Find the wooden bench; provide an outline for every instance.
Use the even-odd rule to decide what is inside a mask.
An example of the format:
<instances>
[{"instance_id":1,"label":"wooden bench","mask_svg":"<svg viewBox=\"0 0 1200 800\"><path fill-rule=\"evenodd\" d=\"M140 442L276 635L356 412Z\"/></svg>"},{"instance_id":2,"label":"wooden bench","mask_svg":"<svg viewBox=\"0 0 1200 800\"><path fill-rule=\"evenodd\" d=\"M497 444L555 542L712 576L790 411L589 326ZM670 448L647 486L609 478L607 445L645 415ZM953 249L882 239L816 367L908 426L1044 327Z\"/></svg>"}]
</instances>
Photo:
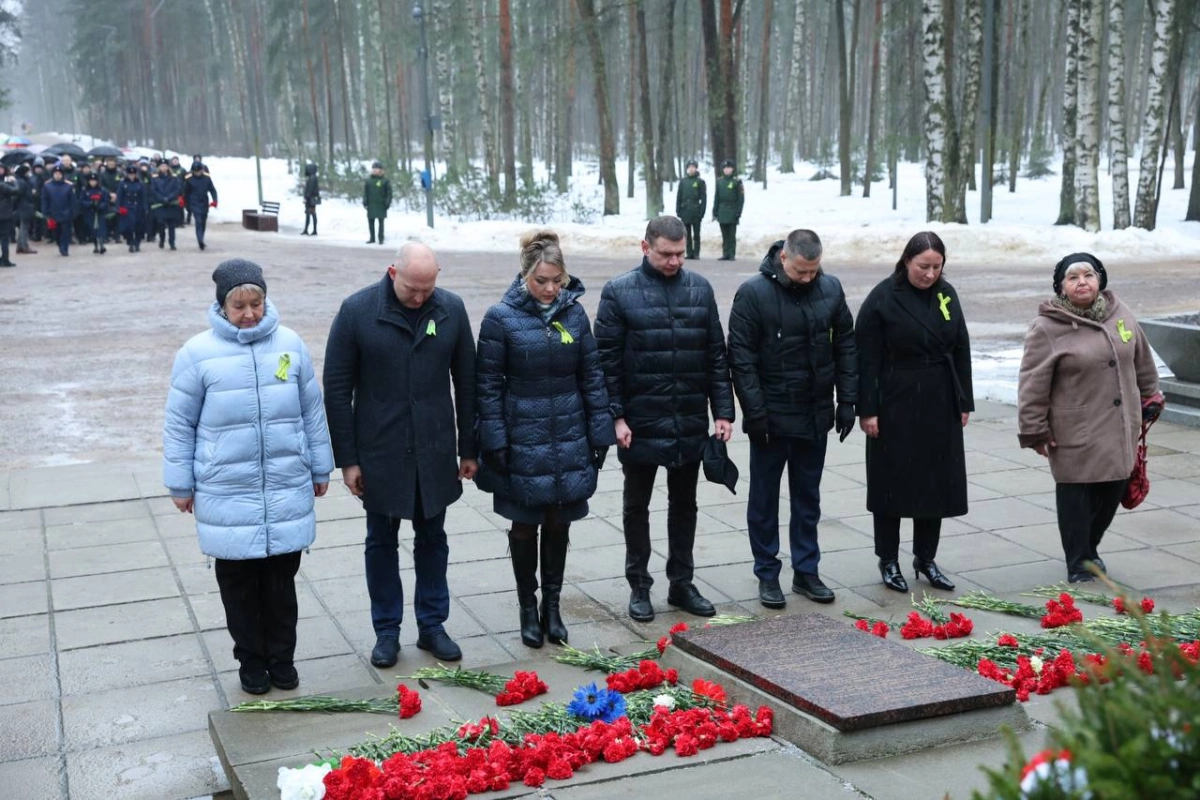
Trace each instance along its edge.
<instances>
[{"instance_id":1,"label":"wooden bench","mask_svg":"<svg viewBox=\"0 0 1200 800\"><path fill-rule=\"evenodd\" d=\"M278 232L278 215L281 203L274 201L262 201L261 206L261 211L254 209L244 209L242 213L242 223L244 228L257 231Z\"/></svg>"}]
</instances>

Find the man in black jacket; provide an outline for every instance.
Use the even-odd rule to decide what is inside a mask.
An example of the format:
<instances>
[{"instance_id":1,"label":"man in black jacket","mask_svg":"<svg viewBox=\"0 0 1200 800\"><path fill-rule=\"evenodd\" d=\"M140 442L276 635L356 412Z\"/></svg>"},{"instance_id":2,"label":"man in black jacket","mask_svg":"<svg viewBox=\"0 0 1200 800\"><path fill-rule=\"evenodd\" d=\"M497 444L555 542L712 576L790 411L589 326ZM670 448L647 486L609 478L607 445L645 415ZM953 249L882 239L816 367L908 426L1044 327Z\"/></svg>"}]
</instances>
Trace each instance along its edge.
<instances>
[{"instance_id":1,"label":"man in black jacket","mask_svg":"<svg viewBox=\"0 0 1200 800\"><path fill-rule=\"evenodd\" d=\"M439 267L435 254L425 245L410 242L401 247L383 279L345 299L332 325L327 344L323 376L326 409L335 461L350 492L361 499L367 514L365 568L376 640L370 661L380 668L396 664L404 596L398 565L398 531L401 520L412 520L414 531L413 557L416 579L413 603L418 629L417 646L444 662L461 659L461 650L443 629L451 607L447 579L448 545L444 527L446 508L462 495L462 479L472 479L477 469L475 431L475 350L471 324L461 298L435 286Z\"/></svg>"},{"instance_id":2,"label":"man in black jacket","mask_svg":"<svg viewBox=\"0 0 1200 800\"><path fill-rule=\"evenodd\" d=\"M616 430L619 457L624 469L623 525L626 544L626 577L632 589L628 615L636 621L652 621L655 613L648 594L653 581L648 570L650 552L649 505L658 466L666 467L668 491L668 603L700 616L713 616L716 610L693 584L694 564L692 554L697 516L696 487L705 442L708 437L710 404L717 436L724 442L730 438L735 411L726 358L724 336L712 287L701 275L684 269L686 230L677 217L662 216L650 221L642 244L642 265L610 281L603 289L594 328Z\"/></svg>"},{"instance_id":3,"label":"man in black jacket","mask_svg":"<svg viewBox=\"0 0 1200 800\"><path fill-rule=\"evenodd\" d=\"M760 265L760 274L747 280L735 294L729 322L729 355L734 387L743 410L743 426L751 441L750 488L747 509L748 530L761 604L772 609L786 606L779 582L779 491L784 466L788 468L790 507L789 539L794 591L816 602L832 603L835 594L820 580L817 527L820 517L820 482L824 466L828 431L835 427L843 442L855 424L857 372L853 322L840 281L821 270L822 245L816 233L803 229L791 231L786 241L775 242ZM835 410L833 396L836 385L838 402Z\"/></svg>"}]
</instances>

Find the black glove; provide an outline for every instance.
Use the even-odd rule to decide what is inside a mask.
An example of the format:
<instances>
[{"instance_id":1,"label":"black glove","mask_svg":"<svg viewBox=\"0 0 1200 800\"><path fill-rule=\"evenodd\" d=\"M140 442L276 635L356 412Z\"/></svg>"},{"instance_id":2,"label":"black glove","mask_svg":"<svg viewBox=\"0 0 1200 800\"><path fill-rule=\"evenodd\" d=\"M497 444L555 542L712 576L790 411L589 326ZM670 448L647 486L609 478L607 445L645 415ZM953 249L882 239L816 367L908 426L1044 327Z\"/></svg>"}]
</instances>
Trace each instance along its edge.
<instances>
[{"instance_id":1,"label":"black glove","mask_svg":"<svg viewBox=\"0 0 1200 800\"><path fill-rule=\"evenodd\" d=\"M608 451L608 447L594 448L592 452L591 460L597 472L601 470L606 459Z\"/></svg>"},{"instance_id":2,"label":"black glove","mask_svg":"<svg viewBox=\"0 0 1200 800\"><path fill-rule=\"evenodd\" d=\"M839 436L839 442L843 442L853 430L856 418L855 409L854 405L850 403L838 403L835 415L835 429Z\"/></svg>"},{"instance_id":3,"label":"black glove","mask_svg":"<svg viewBox=\"0 0 1200 800\"><path fill-rule=\"evenodd\" d=\"M767 444L769 437L769 430L768 419L765 415L759 417L746 419L744 423L744 429L752 443L760 445Z\"/></svg>"},{"instance_id":4,"label":"black glove","mask_svg":"<svg viewBox=\"0 0 1200 800\"><path fill-rule=\"evenodd\" d=\"M483 452L484 463L488 465L497 473L506 476L511 472L509 468L508 449L501 450L494 450Z\"/></svg>"}]
</instances>

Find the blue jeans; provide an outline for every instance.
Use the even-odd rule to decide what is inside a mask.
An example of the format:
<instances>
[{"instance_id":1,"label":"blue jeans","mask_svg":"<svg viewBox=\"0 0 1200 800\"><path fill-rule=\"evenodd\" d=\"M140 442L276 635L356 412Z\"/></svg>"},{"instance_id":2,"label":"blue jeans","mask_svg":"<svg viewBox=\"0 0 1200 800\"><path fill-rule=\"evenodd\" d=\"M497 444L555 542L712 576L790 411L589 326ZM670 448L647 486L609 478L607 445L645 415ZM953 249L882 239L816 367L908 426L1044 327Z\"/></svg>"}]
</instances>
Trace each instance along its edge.
<instances>
[{"instance_id":1,"label":"blue jeans","mask_svg":"<svg viewBox=\"0 0 1200 800\"><path fill-rule=\"evenodd\" d=\"M403 616L404 596L399 570L398 545L398 531L401 520L384 514L368 512L365 548L365 568L375 635L398 635ZM424 634L442 631L449 614L450 600L447 579L448 547L444 526L445 512L429 518L420 518L421 510L418 493L416 512L417 519L412 520L415 534L413 550L416 578L413 605L419 633Z\"/></svg>"},{"instance_id":2,"label":"blue jeans","mask_svg":"<svg viewBox=\"0 0 1200 800\"><path fill-rule=\"evenodd\" d=\"M779 557L779 505L780 483L785 464L787 468L790 502L789 536L792 567L795 572L817 575L820 556L817 527L820 517L820 485L825 459L827 436L823 435L816 440L778 438L769 440L766 444L751 443L750 452L751 479L747 507L747 520L749 539L754 559L754 573L761 580L778 580L781 569Z\"/></svg>"}]
</instances>

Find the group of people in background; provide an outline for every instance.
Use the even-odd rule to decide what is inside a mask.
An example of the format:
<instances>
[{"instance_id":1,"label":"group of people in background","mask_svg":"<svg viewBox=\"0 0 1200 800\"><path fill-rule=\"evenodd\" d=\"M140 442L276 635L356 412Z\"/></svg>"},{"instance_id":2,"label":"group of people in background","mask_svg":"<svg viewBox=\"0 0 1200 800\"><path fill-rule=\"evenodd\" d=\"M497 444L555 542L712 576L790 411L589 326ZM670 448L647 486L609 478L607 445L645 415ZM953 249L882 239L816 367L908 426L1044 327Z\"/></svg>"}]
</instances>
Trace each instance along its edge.
<instances>
[{"instance_id":1,"label":"group of people in background","mask_svg":"<svg viewBox=\"0 0 1200 800\"><path fill-rule=\"evenodd\" d=\"M570 639L560 604L572 523L586 516L608 452L614 445L624 474L622 522L631 619L653 621L650 503L658 469L666 471L666 602L697 616L713 616L716 608L697 586L694 556L699 472L734 488L727 470L708 470L733 434L737 397L750 447L747 541L762 606L782 609L779 502L782 474L788 472L791 591L827 604L836 596L820 577L820 491L830 430L844 443L857 423L866 438L866 509L873 515L875 554L882 584L897 593L910 590L899 560L901 520L913 520L913 572L941 591L956 587L936 562L943 519L968 513L964 430L974 409L968 328L959 295L945 277L946 247L935 232L911 237L891 273L869 293L854 319L840 281L823 269L823 244L814 230L796 229L774 244L733 299L726 336L711 283L684 265L693 244L685 221L665 215L649 222L641 246L641 263L603 286L594 325L580 303L585 284L570 271L557 234L541 229L521 238L516 277L482 319L477 342L463 300L436 285L442 267L429 246L406 242L379 281L347 297L333 320L325 350L322 402L310 354L294 332L280 325L259 266L235 259L217 267L209 330L188 341L175 361L165 422L165 483L180 511L195 512L202 551L213 557L243 689L255 694L297 686L294 575L315 534L314 498L324 494L334 467L366 510L365 573L375 638L370 661L381 668L396 664L404 605L398 543L401 521L412 521L417 647L446 662L463 655L444 627L450 613L446 509L462 496L464 479L493 494L493 510L505 519L522 643L533 648ZM1106 568L1097 551L1133 465L1137 427L1163 409L1151 353L1134 316L1106 287L1107 275L1097 258L1075 253L1055 266L1053 299L1043 305L1027 339L1020 388L1020 442L1051 459L1068 580L1079 582Z\"/></svg>"},{"instance_id":2,"label":"group of people in background","mask_svg":"<svg viewBox=\"0 0 1200 800\"><path fill-rule=\"evenodd\" d=\"M744 208L745 192L743 183L735 174L735 161L726 158L721 164L721 172L717 179L713 201L713 220L719 223L722 240L722 256L717 260L732 261L736 259L736 242L737 228ZM686 174L678 183L676 199L676 216L684 223L686 230L685 258L689 260L700 259L701 226L708 207L707 183L700 177L698 162L693 159L686 163Z\"/></svg>"},{"instance_id":3,"label":"group of people in background","mask_svg":"<svg viewBox=\"0 0 1200 800\"><path fill-rule=\"evenodd\" d=\"M208 210L217 207L217 192L207 168L197 154L189 170L180 166L179 157L143 159L122 163L115 157L76 164L71 156L65 154L49 165L41 156L11 169L0 164L0 266L15 267L9 256L9 244L15 237L17 254L36 254L30 243L55 243L61 256L68 256L71 244L93 244L93 254L105 254L109 243L124 242L130 252L140 252L141 242L157 239L160 246L176 250L176 228L193 223L199 248L204 251Z\"/></svg>"}]
</instances>

